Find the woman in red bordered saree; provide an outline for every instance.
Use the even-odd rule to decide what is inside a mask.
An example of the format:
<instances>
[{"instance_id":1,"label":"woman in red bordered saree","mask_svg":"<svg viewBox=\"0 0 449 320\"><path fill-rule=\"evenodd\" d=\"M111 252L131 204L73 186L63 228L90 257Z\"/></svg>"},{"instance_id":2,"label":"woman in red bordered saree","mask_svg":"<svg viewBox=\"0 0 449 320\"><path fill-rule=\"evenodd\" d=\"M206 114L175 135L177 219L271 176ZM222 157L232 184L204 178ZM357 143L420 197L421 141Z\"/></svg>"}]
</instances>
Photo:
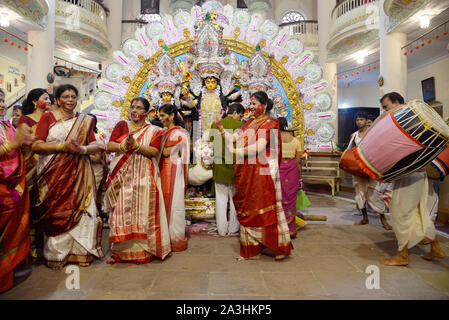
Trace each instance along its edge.
<instances>
[{"instance_id":1,"label":"woman in red bordered saree","mask_svg":"<svg viewBox=\"0 0 449 320\"><path fill-rule=\"evenodd\" d=\"M39 193L36 209L38 220L44 232L44 256L47 266L54 269L62 269L66 263L77 263L81 266L88 266L93 260L104 257L101 246L102 223L95 204L95 180L89 156L97 153L101 150L96 142L93 130L94 119L87 115L74 113L78 97L78 90L71 85L62 85L55 91L59 109L45 113L37 125L36 134L37 141L33 143L33 152L39 154L37 168L36 183Z\"/></svg>"},{"instance_id":2,"label":"woman in red bordered saree","mask_svg":"<svg viewBox=\"0 0 449 320\"><path fill-rule=\"evenodd\" d=\"M31 144L31 131L27 128L22 128L16 131L9 121L4 121L3 118L5 112L4 95L0 88L0 293L11 289L13 285L14 275L14 271L18 265L27 260L28 252L30 247L29 228L29 195L26 182L26 168L25 159L20 150L20 147Z\"/></svg>"},{"instance_id":3,"label":"woman in red bordered saree","mask_svg":"<svg viewBox=\"0 0 449 320\"><path fill-rule=\"evenodd\" d=\"M162 182L162 190L164 195L165 205L169 227L170 238L173 252L178 252L187 249L188 244L188 240L185 234L186 225L185 210L185 193L187 186L187 174L189 158L189 134L184 128L184 122L178 113L175 106L170 104L165 104L159 108L159 117L167 131L163 139L163 146L162 157L160 163L160 171Z\"/></svg>"},{"instance_id":4,"label":"woman in red bordered saree","mask_svg":"<svg viewBox=\"0 0 449 320\"><path fill-rule=\"evenodd\" d=\"M130 104L128 117L131 121L120 121L113 130L108 146L108 152L115 152L116 155L111 164L111 173L108 179L105 197L105 207L111 211L109 219L111 250L111 257L107 262L111 264L117 262L147 263L156 258L163 260L171 253L171 248L168 224L165 208L158 165L160 154L162 136L165 132L163 129L145 122L150 106L148 101L141 97L137 97Z\"/></svg>"},{"instance_id":5,"label":"woman in red bordered saree","mask_svg":"<svg viewBox=\"0 0 449 320\"><path fill-rule=\"evenodd\" d=\"M217 128L227 141L227 147L237 155L234 178L236 189L233 199L240 224L240 254L239 261L258 256L266 247L275 253L275 260L281 260L287 257L293 248L282 204L282 194L279 173L279 164L281 160L281 140L278 120L267 116L274 105L265 92L260 91L252 94L250 109L255 118L249 121L236 133L232 136L225 131L221 124L221 117L217 117L216 122ZM231 141L237 141L236 150L233 150L233 145Z\"/></svg>"}]
</instances>

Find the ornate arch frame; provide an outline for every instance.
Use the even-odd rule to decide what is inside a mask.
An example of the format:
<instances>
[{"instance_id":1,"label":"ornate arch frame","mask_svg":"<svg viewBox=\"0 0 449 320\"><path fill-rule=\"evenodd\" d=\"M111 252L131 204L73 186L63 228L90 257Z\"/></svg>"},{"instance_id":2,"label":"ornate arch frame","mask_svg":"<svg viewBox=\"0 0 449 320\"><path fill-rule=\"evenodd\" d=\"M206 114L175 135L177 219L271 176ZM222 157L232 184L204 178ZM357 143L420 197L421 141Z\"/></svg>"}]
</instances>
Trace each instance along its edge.
<instances>
[{"instance_id":1,"label":"ornate arch frame","mask_svg":"<svg viewBox=\"0 0 449 320\"><path fill-rule=\"evenodd\" d=\"M282 63L272 58L273 63L272 68L275 76L281 84L289 100L292 118L292 126L297 129L294 133L296 138L298 138L304 149L305 124L304 113L304 107L299 90L289 72L283 67ZM127 120L128 109L132 99L138 96L142 89L154 64L162 53L162 48L146 60L140 55L139 60L143 65L137 73L134 79L123 79L130 83L122 105L121 117ZM241 54L249 58L255 54L255 46L245 41L235 38L223 37L224 45L228 47L230 51ZM189 38L168 46L168 51L173 58L186 53L194 43L194 38ZM269 60L269 54L262 50L264 57Z\"/></svg>"}]
</instances>

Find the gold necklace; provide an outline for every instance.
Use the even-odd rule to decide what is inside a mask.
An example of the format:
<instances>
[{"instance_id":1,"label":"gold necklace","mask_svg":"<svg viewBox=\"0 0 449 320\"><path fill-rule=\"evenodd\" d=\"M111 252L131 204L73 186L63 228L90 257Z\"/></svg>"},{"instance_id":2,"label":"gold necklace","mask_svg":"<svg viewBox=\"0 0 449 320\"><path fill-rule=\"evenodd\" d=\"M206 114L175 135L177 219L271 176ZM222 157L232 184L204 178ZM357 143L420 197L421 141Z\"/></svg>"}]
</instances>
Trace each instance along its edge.
<instances>
[{"instance_id":1,"label":"gold necklace","mask_svg":"<svg viewBox=\"0 0 449 320\"><path fill-rule=\"evenodd\" d=\"M130 122L130 126L133 131L138 130L144 127L146 124L145 122L140 126L133 125L135 124L132 122Z\"/></svg>"},{"instance_id":2,"label":"gold necklace","mask_svg":"<svg viewBox=\"0 0 449 320\"><path fill-rule=\"evenodd\" d=\"M267 118L269 116L265 115L259 118L260 119L256 119L252 122L254 123L257 123Z\"/></svg>"}]
</instances>

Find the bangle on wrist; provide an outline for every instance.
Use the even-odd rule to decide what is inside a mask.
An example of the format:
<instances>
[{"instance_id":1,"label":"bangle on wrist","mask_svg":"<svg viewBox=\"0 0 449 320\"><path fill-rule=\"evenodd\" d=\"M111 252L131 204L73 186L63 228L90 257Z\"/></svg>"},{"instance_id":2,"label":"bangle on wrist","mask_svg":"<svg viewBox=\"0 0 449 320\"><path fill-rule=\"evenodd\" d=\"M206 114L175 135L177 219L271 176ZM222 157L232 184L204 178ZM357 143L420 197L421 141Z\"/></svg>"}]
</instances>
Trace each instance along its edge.
<instances>
[{"instance_id":1,"label":"bangle on wrist","mask_svg":"<svg viewBox=\"0 0 449 320\"><path fill-rule=\"evenodd\" d=\"M62 143L57 144L56 149L57 151L62 152L66 152L68 151L67 146L65 142L60 142Z\"/></svg>"},{"instance_id":2,"label":"bangle on wrist","mask_svg":"<svg viewBox=\"0 0 449 320\"><path fill-rule=\"evenodd\" d=\"M82 153L83 155L87 153L87 146L80 146L81 151L81 155Z\"/></svg>"},{"instance_id":3,"label":"bangle on wrist","mask_svg":"<svg viewBox=\"0 0 449 320\"><path fill-rule=\"evenodd\" d=\"M10 153L13 149L13 147L12 147L10 142L6 142L1 146L5 149L6 153Z\"/></svg>"},{"instance_id":4,"label":"bangle on wrist","mask_svg":"<svg viewBox=\"0 0 449 320\"><path fill-rule=\"evenodd\" d=\"M119 147L122 152L125 153L127 152L127 149L125 148L125 144L123 140L122 144L121 142Z\"/></svg>"},{"instance_id":5,"label":"bangle on wrist","mask_svg":"<svg viewBox=\"0 0 449 320\"><path fill-rule=\"evenodd\" d=\"M140 146L138 142L137 144L137 141L134 141L133 148L135 150L137 150L139 147Z\"/></svg>"}]
</instances>

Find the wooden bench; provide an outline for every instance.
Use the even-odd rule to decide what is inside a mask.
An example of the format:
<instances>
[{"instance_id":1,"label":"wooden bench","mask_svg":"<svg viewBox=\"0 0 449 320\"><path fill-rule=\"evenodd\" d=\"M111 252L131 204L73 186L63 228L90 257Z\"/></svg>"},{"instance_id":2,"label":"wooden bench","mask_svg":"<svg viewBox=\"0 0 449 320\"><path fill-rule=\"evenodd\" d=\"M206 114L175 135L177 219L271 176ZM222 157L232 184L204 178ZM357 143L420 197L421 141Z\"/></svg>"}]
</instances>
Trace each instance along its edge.
<instances>
[{"instance_id":1,"label":"wooden bench","mask_svg":"<svg viewBox=\"0 0 449 320\"><path fill-rule=\"evenodd\" d=\"M302 176L304 181L318 181L325 182L329 184L331 188L332 196L334 196L336 192L340 192L340 181L341 177L339 165L340 153L311 153L307 162L304 162L302 168Z\"/></svg>"}]
</instances>

